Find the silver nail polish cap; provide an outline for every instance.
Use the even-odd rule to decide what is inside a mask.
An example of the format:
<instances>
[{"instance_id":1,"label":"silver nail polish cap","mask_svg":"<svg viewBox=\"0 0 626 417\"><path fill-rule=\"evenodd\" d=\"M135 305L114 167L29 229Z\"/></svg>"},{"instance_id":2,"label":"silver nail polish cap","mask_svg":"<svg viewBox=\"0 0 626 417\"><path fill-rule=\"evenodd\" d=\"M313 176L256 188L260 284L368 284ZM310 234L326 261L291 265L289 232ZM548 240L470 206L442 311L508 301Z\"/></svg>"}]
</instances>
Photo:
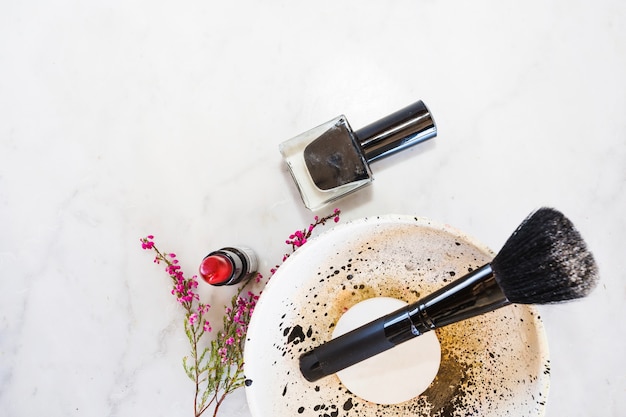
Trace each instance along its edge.
<instances>
[{"instance_id":1,"label":"silver nail polish cap","mask_svg":"<svg viewBox=\"0 0 626 417\"><path fill-rule=\"evenodd\" d=\"M420 100L356 131L355 135L360 143L367 161L371 162L432 138L436 136L437 130L435 122L429 110L424 103Z\"/></svg>"}]
</instances>

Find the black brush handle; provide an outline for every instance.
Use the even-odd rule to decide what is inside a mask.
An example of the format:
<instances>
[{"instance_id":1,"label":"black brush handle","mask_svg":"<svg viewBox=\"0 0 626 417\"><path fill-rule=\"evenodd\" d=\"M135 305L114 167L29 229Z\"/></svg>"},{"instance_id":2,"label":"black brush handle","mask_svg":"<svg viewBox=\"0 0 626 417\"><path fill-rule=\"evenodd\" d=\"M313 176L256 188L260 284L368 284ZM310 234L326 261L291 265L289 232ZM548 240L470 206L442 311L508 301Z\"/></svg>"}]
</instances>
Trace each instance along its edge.
<instances>
[{"instance_id":1,"label":"black brush handle","mask_svg":"<svg viewBox=\"0 0 626 417\"><path fill-rule=\"evenodd\" d=\"M496 280L491 264L487 264L458 279L409 306L409 314L412 321L430 329L438 328L489 312L506 305L510 304Z\"/></svg>"},{"instance_id":2,"label":"black brush handle","mask_svg":"<svg viewBox=\"0 0 626 417\"><path fill-rule=\"evenodd\" d=\"M332 374L385 351L403 342L413 338L429 329L422 326L418 327L414 326L409 315L408 305L329 341L300 356L300 368L304 377L311 382Z\"/></svg>"},{"instance_id":3,"label":"black brush handle","mask_svg":"<svg viewBox=\"0 0 626 417\"><path fill-rule=\"evenodd\" d=\"M300 368L304 377L312 382L341 370L391 348L395 345L387 340L384 330L385 316L327 342L304 354L300 358Z\"/></svg>"},{"instance_id":4,"label":"black brush handle","mask_svg":"<svg viewBox=\"0 0 626 417\"><path fill-rule=\"evenodd\" d=\"M387 350L397 345L420 335L430 330L441 327L485 313L510 304L496 281L492 268L487 264L414 303L373 321L321 345L300 356L300 368L303 375L307 380L312 382L346 368Z\"/></svg>"}]
</instances>

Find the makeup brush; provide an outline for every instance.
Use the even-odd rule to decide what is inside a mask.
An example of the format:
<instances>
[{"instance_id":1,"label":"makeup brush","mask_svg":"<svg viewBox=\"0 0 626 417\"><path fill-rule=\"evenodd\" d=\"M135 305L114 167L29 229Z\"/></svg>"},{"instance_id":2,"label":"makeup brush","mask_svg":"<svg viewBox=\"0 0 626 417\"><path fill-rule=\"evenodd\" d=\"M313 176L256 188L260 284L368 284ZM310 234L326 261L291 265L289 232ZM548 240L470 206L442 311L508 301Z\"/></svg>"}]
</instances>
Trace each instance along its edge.
<instances>
[{"instance_id":1,"label":"makeup brush","mask_svg":"<svg viewBox=\"0 0 626 417\"><path fill-rule=\"evenodd\" d=\"M583 297L589 294L598 281L598 269L593 257L579 233L563 214L551 208L541 208L528 216L512 234L492 261L414 303L395 311L325 343L300 356L300 368L303 375L308 381L314 381L339 371L431 330L483 314L512 303L525 304L542 304L557 303Z\"/></svg>"}]
</instances>

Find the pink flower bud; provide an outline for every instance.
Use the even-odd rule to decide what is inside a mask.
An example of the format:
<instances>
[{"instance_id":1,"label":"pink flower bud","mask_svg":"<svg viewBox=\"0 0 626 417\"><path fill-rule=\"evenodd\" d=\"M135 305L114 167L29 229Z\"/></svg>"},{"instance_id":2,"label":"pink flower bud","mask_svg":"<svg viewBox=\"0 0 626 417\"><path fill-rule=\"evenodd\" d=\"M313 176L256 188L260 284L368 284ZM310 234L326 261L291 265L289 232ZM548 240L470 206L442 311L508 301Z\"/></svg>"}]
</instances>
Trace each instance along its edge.
<instances>
[{"instance_id":1,"label":"pink flower bud","mask_svg":"<svg viewBox=\"0 0 626 417\"><path fill-rule=\"evenodd\" d=\"M212 330L212 329L209 322L206 320L205 319L203 326L203 330L206 332L211 332Z\"/></svg>"}]
</instances>

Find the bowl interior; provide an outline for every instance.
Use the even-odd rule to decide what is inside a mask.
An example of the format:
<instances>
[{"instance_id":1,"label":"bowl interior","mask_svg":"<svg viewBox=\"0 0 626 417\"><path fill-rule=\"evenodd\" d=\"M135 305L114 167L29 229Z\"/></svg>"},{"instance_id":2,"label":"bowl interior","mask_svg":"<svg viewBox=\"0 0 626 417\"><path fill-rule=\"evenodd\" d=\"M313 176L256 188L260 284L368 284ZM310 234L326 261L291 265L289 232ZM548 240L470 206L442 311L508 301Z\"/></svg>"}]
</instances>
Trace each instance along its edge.
<instances>
[{"instance_id":1,"label":"bowl interior","mask_svg":"<svg viewBox=\"0 0 626 417\"><path fill-rule=\"evenodd\" d=\"M335 375L310 383L303 378L298 367L298 358L304 352L331 338L334 325L345 311L362 300L377 296L392 297L410 303L492 260L493 252L456 229L422 218L391 215L362 219L340 225L311 240L286 260L269 282L260 299L250 323L244 356L246 377L253 382L245 390L253 417L309 415L314 416L452 416L472 410L472 415L490 416L513 415L540 416L544 414L549 382L549 358L544 329L536 310L529 306L513 305L436 330L441 346L441 364L436 378L426 391L417 397L400 404L383 405L365 401L347 390ZM398 384L411 384L409 379Z\"/></svg>"}]
</instances>

